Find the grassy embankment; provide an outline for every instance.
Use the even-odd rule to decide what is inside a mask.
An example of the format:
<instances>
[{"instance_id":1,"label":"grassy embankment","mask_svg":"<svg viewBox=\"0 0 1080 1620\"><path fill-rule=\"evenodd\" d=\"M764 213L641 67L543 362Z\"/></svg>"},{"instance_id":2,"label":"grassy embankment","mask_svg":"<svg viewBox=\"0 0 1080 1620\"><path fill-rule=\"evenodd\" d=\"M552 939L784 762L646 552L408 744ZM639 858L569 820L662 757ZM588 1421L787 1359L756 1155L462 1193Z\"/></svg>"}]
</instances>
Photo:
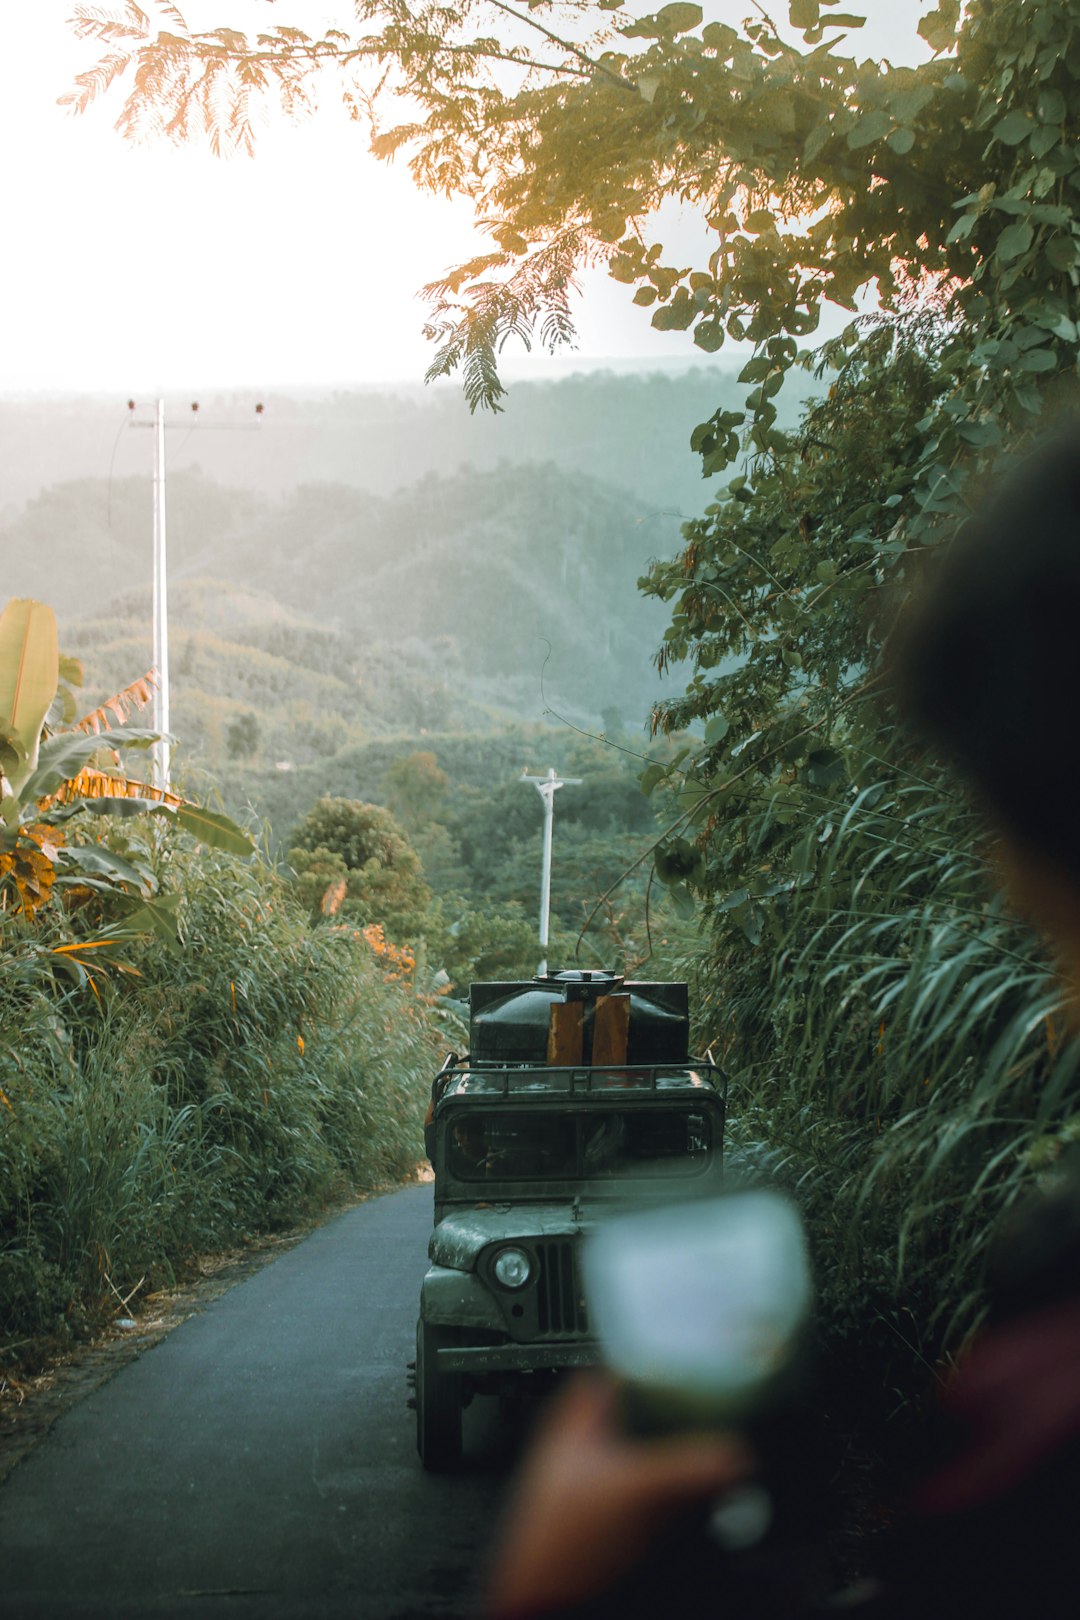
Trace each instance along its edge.
<instances>
[{"instance_id":1,"label":"grassy embankment","mask_svg":"<svg viewBox=\"0 0 1080 1620\"><path fill-rule=\"evenodd\" d=\"M695 964L707 1034L721 1042L730 1074L731 1139L751 1163L791 1188L804 1210L815 1255L823 1345L840 1381L883 1414L910 1403L957 1353L983 1313L985 1262L1004 1215L1038 1186L1052 1183L1080 1132L1077 1039L1070 1039L1063 995L1043 944L1023 925L993 881L987 830L951 775L924 759L917 772L893 759L892 779L849 796L846 808L824 799L817 818L798 827L808 858L760 920L761 938L752 946L731 910L714 913L713 949ZM766 827L767 805L743 817L751 836Z\"/></svg>"},{"instance_id":2,"label":"grassy embankment","mask_svg":"<svg viewBox=\"0 0 1080 1620\"><path fill-rule=\"evenodd\" d=\"M180 947L149 936L125 946L116 958L134 972L113 969L99 994L76 988L60 973L57 949L79 936L78 918L54 906L26 926L6 915L0 964L0 1356L16 1356L28 1341L76 1336L106 1317L141 1282L145 1292L182 1275L193 1259L256 1232L286 1228L344 1193L401 1180L422 1157L421 1123L436 1044L430 1012L355 930L309 926L281 880L259 863L177 848L173 840L158 846L161 885L179 898Z\"/></svg>"}]
</instances>

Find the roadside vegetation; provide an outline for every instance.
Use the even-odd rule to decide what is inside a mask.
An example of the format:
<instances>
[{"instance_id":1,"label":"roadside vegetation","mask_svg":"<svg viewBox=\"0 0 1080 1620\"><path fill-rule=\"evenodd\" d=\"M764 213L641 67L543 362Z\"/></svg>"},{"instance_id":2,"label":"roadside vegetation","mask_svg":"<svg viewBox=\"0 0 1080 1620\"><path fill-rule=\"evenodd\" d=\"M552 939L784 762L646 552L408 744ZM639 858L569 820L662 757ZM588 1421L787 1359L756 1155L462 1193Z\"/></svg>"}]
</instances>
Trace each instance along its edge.
<instances>
[{"instance_id":1,"label":"roadside vegetation","mask_svg":"<svg viewBox=\"0 0 1080 1620\"><path fill-rule=\"evenodd\" d=\"M63 1337L176 1278L192 1260L257 1232L284 1229L344 1194L402 1181L423 1157L421 1124L436 1050L427 1009L358 930L310 927L281 879L262 863L190 848L157 851L162 883L177 901L177 944L146 934L125 944L121 973L95 993L69 985L56 971L56 954L80 940L82 927L57 909L34 925L7 919L0 964L0 1355L28 1336Z\"/></svg>"},{"instance_id":2,"label":"roadside vegetation","mask_svg":"<svg viewBox=\"0 0 1080 1620\"><path fill-rule=\"evenodd\" d=\"M57 658L52 614L38 604L12 603L0 623L3 792L0 843L0 1359L22 1358L34 1342L76 1336L180 1275L192 1260L255 1233L287 1227L342 1195L402 1180L423 1156L421 1121L436 1048L436 1017L383 939L346 924L313 927L286 882L226 817L159 793L135 776L118 774L115 749L152 743L149 732L60 725L73 700Z\"/></svg>"}]
</instances>

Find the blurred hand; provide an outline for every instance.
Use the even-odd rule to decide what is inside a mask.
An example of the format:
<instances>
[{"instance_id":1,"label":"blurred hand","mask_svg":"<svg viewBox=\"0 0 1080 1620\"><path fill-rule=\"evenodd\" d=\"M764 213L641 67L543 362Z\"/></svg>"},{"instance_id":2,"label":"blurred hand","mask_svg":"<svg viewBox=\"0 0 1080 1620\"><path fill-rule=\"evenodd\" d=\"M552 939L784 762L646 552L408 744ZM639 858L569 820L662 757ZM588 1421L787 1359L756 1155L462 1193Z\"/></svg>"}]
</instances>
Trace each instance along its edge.
<instances>
[{"instance_id":1,"label":"blurred hand","mask_svg":"<svg viewBox=\"0 0 1080 1620\"><path fill-rule=\"evenodd\" d=\"M576 1376L554 1400L528 1453L496 1554L486 1609L489 1620L520 1620L573 1606L599 1594L632 1569L679 1508L724 1492L754 1471L754 1456L735 1435L703 1433L647 1440L627 1437L618 1427L616 1387L608 1376L593 1372Z\"/></svg>"}]
</instances>

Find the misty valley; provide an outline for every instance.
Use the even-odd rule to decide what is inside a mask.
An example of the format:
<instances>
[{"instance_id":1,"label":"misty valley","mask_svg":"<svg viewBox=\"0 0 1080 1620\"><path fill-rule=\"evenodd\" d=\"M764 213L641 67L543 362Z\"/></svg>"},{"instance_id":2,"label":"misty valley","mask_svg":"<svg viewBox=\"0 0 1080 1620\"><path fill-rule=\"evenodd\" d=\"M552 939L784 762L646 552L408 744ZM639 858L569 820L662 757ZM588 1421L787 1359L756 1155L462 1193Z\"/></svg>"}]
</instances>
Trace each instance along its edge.
<instances>
[{"instance_id":1,"label":"misty valley","mask_svg":"<svg viewBox=\"0 0 1080 1620\"><path fill-rule=\"evenodd\" d=\"M669 617L664 603L642 596L636 583L652 561L677 551L681 520L707 490L685 449L687 425L735 388L731 371L587 376L515 389L505 414L470 418L456 394L373 393L269 402L253 433L249 402L169 403L168 462L169 631L175 778L181 789L210 797L239 820L258 823L275 858L288 860L304 818L323 797L385 806L419 864L414 891L390 910L354 881L344 914L394 930L460 989L474 973L533 971L541 807L519 775L553 765L583 781L560 795L553 894L554 951L621 968L647 953L646 863L619 882L661 831L656 809L638 790L644 755L672 749L649 740L649 708L665 689L652 660ZM65 462L81 472L24 494L33 459L9 462L2 533L5 554L19 559L19 590L56 606L63 649L84 664L86 708L128 685L152 665L149 444L130 429L123 404L65 401L0 407L15 437L37 424L33 445L45 477ZM315 914L339 872L309 855L300 879ZM686 932L673 912L651 942L661 951ZM654 920L671 911L656 894Z\"/></svg>"}]
</instances>

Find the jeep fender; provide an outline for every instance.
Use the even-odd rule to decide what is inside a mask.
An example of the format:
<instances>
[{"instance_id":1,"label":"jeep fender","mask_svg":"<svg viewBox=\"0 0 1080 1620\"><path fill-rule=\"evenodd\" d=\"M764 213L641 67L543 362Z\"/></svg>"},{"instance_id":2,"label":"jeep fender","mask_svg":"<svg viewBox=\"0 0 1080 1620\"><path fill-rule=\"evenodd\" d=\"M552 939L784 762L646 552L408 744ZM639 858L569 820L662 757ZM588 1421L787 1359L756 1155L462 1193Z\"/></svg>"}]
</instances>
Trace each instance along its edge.
<instances>
[{"instance_id":1,"label":"jeep fender","mask_svg":"<svg viewBox=\"0 0 1080 1620\"><path fill-rule=\"evenodd\" d=\"M425 1322L450 1326L487 1329L505 1333L506 1325L503 1315L488 1289L476 1274L434 1265L428 1269L422 1285L420 1303L420 1317Z\"/></svg>"}]
</instances>

